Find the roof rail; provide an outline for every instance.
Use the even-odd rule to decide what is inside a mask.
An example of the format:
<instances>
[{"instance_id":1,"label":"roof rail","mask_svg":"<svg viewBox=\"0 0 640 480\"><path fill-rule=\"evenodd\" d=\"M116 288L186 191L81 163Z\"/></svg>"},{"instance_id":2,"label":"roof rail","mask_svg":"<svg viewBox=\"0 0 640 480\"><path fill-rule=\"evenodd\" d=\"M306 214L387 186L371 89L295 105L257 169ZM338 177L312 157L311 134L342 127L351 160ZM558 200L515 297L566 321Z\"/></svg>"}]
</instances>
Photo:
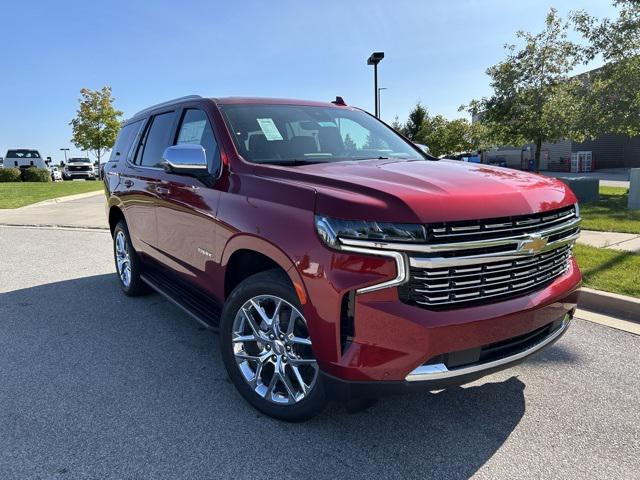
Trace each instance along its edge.
<instances>
[{"instance_id":1,"label":"roof rail","mask_svg":"<svg viewBox=\"0 0 640 480\"><path fill-rule=\"evenodd\" d=\"M203 98L199 95L189 95L180 97L151 106L144 109L134 114L132 118L140 115L149 111L162 107L166 106L182 101L199 99Z\"/></svg>"}]
</instances>

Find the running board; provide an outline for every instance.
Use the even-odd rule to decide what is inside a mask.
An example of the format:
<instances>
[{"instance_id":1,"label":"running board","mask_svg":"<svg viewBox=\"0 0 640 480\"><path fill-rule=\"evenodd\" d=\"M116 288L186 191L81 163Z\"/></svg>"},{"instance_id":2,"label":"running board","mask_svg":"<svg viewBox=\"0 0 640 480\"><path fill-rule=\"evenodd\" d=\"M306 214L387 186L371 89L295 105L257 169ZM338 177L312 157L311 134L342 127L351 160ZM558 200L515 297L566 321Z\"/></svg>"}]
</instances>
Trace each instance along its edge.
<instances>
[{"instance_id":1,"label":"running board","mask_svg":"<svg viewBox=\"0 0 640 480\"><path fill-rule=\"evenodd\" d=\"M180 281L174 279L157 269L146 269L140 278L154 290L162 295L197 321L208 329L215 331L219 330L220 322L221 308L219 304L202 293Z\"/></svg>"}]
</instances>

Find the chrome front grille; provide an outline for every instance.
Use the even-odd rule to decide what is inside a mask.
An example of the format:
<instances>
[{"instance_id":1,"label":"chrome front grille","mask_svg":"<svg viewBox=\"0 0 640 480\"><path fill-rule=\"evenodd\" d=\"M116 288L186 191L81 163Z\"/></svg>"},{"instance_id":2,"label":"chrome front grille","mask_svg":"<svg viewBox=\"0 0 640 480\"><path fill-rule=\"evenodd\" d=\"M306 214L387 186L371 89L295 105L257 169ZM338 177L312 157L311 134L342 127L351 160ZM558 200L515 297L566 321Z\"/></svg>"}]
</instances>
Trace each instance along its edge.
<instances>
[{"instance_id":1,"label":"chrome front grille","mask_svg":"<svg viewBox=\"0 0 640 480\"><path fill-rule=\"evenodd\" d=\"M576 210L573 205L559 210L526 215L499 218L431 224L427 226L427 231L429 243L460 242L497 238L515 235L529 234L550 228L576 218Z\"/></svg>"},{"instance_id":2,"label":"chrome front grille","mask_svg":"<svg viewBox=\"0 0 640 480\"><path fill-rule=\"evenodd\" d=\"M441 268L411 268L409 282L401 287L401 297L412 303L429 307L451 306L456 307L500 297L510 297L541 288L567 271L571 255L571 245L567 245L540 254L504 261L496 261Z\"/></svg>"},{"instance_id":3,"label":"chrome front grille","mask_svg":"<svg viewBox=\"0 0 640 480\"><path fill-rule=\"evenodd\" d=\"M554 211L503 218L426 225L429 240L425 243L399 243L340 238L341 249L360 254L385 256L396 260L397 278L356 290L360 294L384 288L397 287L400 299L407 303L429 309L461 308L473 304L501 301L540 289L570 269L571 248L580 234L580 218L577 206L568 206Z\"/></svg>"}]
</instances>

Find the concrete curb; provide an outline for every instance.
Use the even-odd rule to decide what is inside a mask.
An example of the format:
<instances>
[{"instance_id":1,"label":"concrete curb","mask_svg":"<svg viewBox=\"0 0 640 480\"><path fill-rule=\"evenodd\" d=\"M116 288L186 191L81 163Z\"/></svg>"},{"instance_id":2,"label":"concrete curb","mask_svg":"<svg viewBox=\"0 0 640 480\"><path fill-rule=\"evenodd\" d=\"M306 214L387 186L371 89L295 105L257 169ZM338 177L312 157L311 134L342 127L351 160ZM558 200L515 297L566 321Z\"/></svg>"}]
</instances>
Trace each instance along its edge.
<instances>
[{"instance_id":1,"label":"concrete curb","mask_svg":"<svg viewBox=\"0 0 640 480\"><path fill-rule=\"evenodd\" d=\"M57 203L62 203L66 202L99 195L104 195L104 190L98 190L96 191L83 193L64 196L45 200L14 209L9 210L17 210L26 209L34 207L39 206Z\"/></svg>"},{"instance_id":2,"label":"concrete curb","mask_svg":"<svg viewBox=\"0 0 640 480\"><path fill-rule=\"evenodd\" d=\"M21 228L32 228L55 229L77 230L98 231L109 231L109 226L99 226L63 224L26 224L4 223L0 223L0 227Z\"/></svg>"},{"instance_id":3,"label":"concrete curb","mask_svg":"<svg viewBox=\"0 0 640 480\"><path fill-rule=\"evenodd\" d=\"M582 287L578 306L583 309L616 317L640 323L640 299L623 295L606 292Z\"/></svg>"}]
</instances>

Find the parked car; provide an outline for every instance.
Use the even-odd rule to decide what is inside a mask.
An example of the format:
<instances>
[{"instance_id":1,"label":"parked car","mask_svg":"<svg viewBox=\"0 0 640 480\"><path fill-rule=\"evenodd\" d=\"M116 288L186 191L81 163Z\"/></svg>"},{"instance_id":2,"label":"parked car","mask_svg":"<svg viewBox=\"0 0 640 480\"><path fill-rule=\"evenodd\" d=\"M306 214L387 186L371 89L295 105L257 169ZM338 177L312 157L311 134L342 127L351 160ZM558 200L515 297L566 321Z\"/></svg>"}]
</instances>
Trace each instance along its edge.
<instances>
[{"instance_id":1,"label":"parked car","mask_svg":"<svg viewBox=\"0 0 640 480\"><path fill-rule=\"evenodd\" d=\"M93 165L89 158L74 157L69 159L67 163L64 165L63 174L63 179L68 180L79 179L92 180L96 180L96 173Z\"/></svg>"},{"instance_id":2,"label":"parked car","mask_svg":"<svg viewBox=\"0 0 640 480\"><path fill-rule=\"evenodd\" d=\"M42 168L48 168L46 161L41 156L37 149L11 149L5 154L4 165L7 168L18 168L22 169L31 167Z\"/></svg>"},{"instance_id":3,"label":"parked car","mask_svg":"<svg viewBox=\"0 0 640 480\"><path fill-rule=\"evenodd\" d=\"M337 99L332 103L251 98L210 99L191 96L149 107L125 122L104 170L108 215L118 280L124 293L133 297L156 289L207 327L219 330L221 355L231 381L246 400L264 414L290 421L304 420L320 412L330 399L354 400L418 388L434 390L472 381L515 364L558 339L567 329L575 311L581 276L571 250L578 235L580 219L575 195L559 180L494 167L447 160L434 160L372 116Z\"/></svg>"},{"instance_id":4,"label":"parked car","mask_svg":"<svg viewBox=\"0 0 640 480\"><path fill-rule=\"evenodd\" d=\"M62 173L57 166L49 166L49 169L51 173L51 177L53 181L61 181L63 180Z\"/></svg>"}]
</instances>

